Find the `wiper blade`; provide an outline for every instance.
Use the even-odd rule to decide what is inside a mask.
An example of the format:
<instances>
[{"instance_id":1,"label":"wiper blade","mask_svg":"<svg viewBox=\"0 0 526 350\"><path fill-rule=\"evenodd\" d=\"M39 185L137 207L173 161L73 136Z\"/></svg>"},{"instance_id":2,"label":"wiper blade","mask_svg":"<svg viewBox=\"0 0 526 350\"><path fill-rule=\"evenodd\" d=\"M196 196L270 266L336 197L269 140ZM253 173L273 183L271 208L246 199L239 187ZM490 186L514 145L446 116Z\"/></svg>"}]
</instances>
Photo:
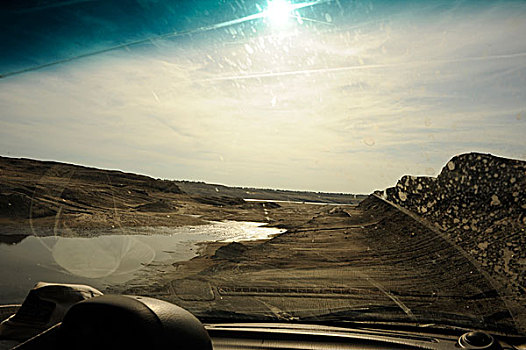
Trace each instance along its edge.
<instances>
[{"instance_id":1,"label":"wiper blade","mask_svg":"<svg viewBox=\"0 0 526 350\"><path fill-rule=\"evenodd\" d=\"M500 317L492 322L493 314L486 317L425 310L413 310L411 318L396 305L365 305L355 307L327 310L300 311L296 312L289 310L285 313L267 312L263 311L259 312L242 312L230 310L222 310L192 311L204 323L229 322L287 322L310 323L347 327L354 325L361 327L365 325L375 326L382 325L394 325L398 326L459 331L483 330L506 336L521 336L512 322L506 322Z\"/></svg>"},{"instance_id":2,"label":"wiper blade","mask_svg":"<svg viewBox=\"0 0 526 350\"><path fill-rule=\"evenodd\" d=\"M499 318L500 323L495 322L491 316L487 317L425 310L412 310L412 317L409 316L396 306L370 305L372 306L366 306L340 309L318 314L300 317L300 322L314 322L327 324L358 323L362 322L391 324L395 323L400 324L410 324L416 327L431 327L447 329L464 330L482 329L508 335L519 335L510 318L510 322L502 322L502 317Z\"/></svg>"},{"instance_id":3,"label":"wiper blade","mask_svg":"<svg viewBox=\"0 0 526 350\"><path fill-rule=\"evenodd\" d=\"M303 320L328 320L332 319L369 320L372 316L376 319L381 318L385 318L389 320L409 320L418 321L424 318L440 318L469 320L471 323L476 322L480 323L482 319L468 316L441 312L430 311L425 313L413 310L414 317L410 317L397 306L391 305L387 306L379 305L366 305L368 306L352 307L335 310L300 318Z\"/></svg>"}]
</instances>

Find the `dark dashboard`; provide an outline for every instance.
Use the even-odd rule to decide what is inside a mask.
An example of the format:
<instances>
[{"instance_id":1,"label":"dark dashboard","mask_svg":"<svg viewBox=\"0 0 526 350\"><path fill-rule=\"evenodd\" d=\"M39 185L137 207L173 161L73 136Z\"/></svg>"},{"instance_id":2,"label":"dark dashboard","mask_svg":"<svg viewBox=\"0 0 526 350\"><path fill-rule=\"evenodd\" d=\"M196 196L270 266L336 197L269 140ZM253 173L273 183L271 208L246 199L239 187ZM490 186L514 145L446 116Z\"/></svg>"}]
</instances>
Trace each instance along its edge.
<instances>
[{"instance_id":1,"label":"dark dashboard","mask_svg":"<svg viewBox=\"0 0 526 350\"><path fill-rule=\"evenodd\" d=\"M180 307L165 301L141 296L101 295L77 303L70 307L61 321L25 341L13 344L13 349L23 350L36 349L189 349L201 350L222 349L242 350L273 349L293 350L342 349L525 349L525 339L520 337L511 337L482 331L441 327L434 325L408 325L381 323L349 323L347 327L306 323L250 323L236 322L208 323L204 324L189 312ZM2 323L5 334L5 325L19 328L28 315L39 316L46 310L38 309L26 302L12 317ZM2 344L3 336L0 340L0 349L9 349L7 342Z\"/></svg>"},{"instance_id":2,"label":"dark dashboard","mask_svg":"<svg viewBox=\"0 0 526 350\"><path fill-rule=\"evenodd\" d=\"M477 349L516 349L503 339L497 339L484 332L469 332L459 335L452 332L448 334L442 333L430 333L419 331L402 331L385 328L381 329L373 329L372 326L359 328L346 328L304 324L220 324L208 325L206 328L212 339L213 349L220 349L340 349Z\"/></svg>"}]
</instances>

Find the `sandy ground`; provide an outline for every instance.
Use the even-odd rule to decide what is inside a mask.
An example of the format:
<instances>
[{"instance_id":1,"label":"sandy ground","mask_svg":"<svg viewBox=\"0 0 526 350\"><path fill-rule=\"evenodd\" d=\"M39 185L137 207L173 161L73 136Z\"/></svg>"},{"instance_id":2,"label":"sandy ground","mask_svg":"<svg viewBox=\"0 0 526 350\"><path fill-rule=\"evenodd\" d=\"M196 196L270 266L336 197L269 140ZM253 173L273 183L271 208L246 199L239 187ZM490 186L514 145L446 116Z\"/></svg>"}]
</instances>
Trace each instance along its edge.
<instances>
[{"instance_id":1,"label":"sandy ground","mask_svg":"<svg viewBox=\"0 0 526 350\"><path fill-rule=\"evenodd\" d=\"M427 324L440 320L470 327L493 328L504 332L516 329L526 333L526 295L516 295L504 279L489 275L472 256L422 218L401 208L396 208L373 196L356 205L311 205L305 204L246 202L239 198L222 195L221 189L212 186L204 193L186 193L174 182L134 174L75 166L67 164L0 157L0 237L10 234L6 243L12 244L26 235L56 235L82 237L98 234L127 232L118 228L142 226L175 226L198 225L217 220L255 221L288 230L270 240L237 244L202 244L200 257L184 262L163 262L146 266L137 278L123 285L110 286L105 292L140 294L162 298L182 306L203 318L226 317L282 320L299 319L324 320L328 318L357 320L382 317ZM298 193L297 198L320 201L318 193ZM349 204L357 200L353 195L348 195Z\"/></svg>"},{"instance_id":2,"label":"sandy ground","mask_svg":"<svg viewBox=\"0 0 526 350\"><path fill-rule=\"evenodd\" d=\"M319 206L295 204L283 205L279 208L257 210L243 218L257 221L266 218L274 225L288 227L288 231L270 240L227 245L223 243L203 244L200 256L186 262L160 264L147 266L140 277L124 285L110 287L106 292L141 294L161 298L182 306L203 317L265 318L286 320L299 318L322 319L329 313L350 319L364 319L384 316L423 323L439 318L459 324L488 326L505 331L524 326L519 302L509 296L503 282L488 279L472 259L467 258L456 246L417 221L376 198L370 198L359 206ZM231 215L227 209L209 211L203 218L216 218L220 215Z\"/></svg>"}]
</instances>

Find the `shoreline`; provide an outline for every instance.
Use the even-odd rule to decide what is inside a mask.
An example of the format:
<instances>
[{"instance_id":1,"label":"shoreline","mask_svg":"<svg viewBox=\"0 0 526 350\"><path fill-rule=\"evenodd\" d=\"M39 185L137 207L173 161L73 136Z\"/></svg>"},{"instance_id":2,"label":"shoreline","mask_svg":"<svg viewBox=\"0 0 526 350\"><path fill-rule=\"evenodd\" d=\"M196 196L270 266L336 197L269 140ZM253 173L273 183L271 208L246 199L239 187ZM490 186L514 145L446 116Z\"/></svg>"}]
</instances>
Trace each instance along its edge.
<instances>
[{"instance_id":1,"label":"shoreline","mask_svg":"<svg viewBox=\"0 0 526 350\"><path fill-rule=\"evenodd\" d=\"M88 284L103 290L108 285L126 283L141 275L146 266L158 266L189 261L200 255L206 256L207 252L212 252L235 241L246 245L252 242L260 243L271 235L280 234L279 228L262 227L261 223L229 221L222 222L211 222L206 225L175 227L144 227L119 230L119 234L104 234L100 232L97 236L20 236L2 236L16 239L0 244L0 263L4 268L0 278L0 298L4 302L20 301L34 283L39 281ZM14 260L10 257L14 254L25 257L21 260ZM7 273L14 269L18 270L17 274ZM14 292L14 285L20 292Z\"/></svg>"}]
</instances>

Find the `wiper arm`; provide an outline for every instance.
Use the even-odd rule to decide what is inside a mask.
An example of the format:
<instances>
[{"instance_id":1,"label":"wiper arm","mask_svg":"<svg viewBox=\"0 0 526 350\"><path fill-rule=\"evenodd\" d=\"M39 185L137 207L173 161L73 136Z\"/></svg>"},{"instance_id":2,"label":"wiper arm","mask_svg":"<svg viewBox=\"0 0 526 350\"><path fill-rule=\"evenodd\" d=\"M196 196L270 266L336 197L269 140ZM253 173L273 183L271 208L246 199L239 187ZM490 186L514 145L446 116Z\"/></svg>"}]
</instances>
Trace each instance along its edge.
<instances>
[{"instance_id":1,"label":"wiper arm","mask_svg":"<svg viewBox=\"0 0 526 350\"><path fill-rule=\"evenodd\" d=\"M370 305L366 306L346 308L337 310L333 310L328 312L300 317L300 322L314 322L327 324L346 323L357 323L361 322L374 323L388 323L411 324L417 327L431 327L464 330L481 329L495 331L504 334L518 334L512 323L495 323L491 314L489 317L477 316L473 316L451 313L437 311L413 310L412 317L408 317L399 307L395 306ZM498 318L502 321L502 317Z\"/></svg>"},{"instance_id":2,"label":"wiper arm","mask_svg":"<svg viewBox=\"0 0 526 350\"><path fill-rule=\"evenodd\" d=\"M371 306L364 306L344 308L335 310L327 310L326 312L300 317L300 321L309 321L307 322L316 321L351 321L370 320L373 318L376 320L386 318L390 320L394 318L399 319L408 320L407 314L406 314L397 306L369 305Z\"/></svg>"},{"instance_id":3,"label":"wiper arm","mask_svg":"<svg viewBox=\"0 0 526 350\"><path fill-rule=\"evenodd\" d=\"M468 331L476 329L494 332L502 335L513 336L519 335L518 331L514 328L513 323L503 322L501 314L498 318L500 322L494 322L492 315L487 317L466 315L436 311L414 310L411 318L396 305L365 305L355 307L327 310L314 310L310 313L287 311L288 318L276 313L268 312L241 312L229 310L211 310L194 312L201 321L206 323L225 322L287 322L312 323L348 327L352 324L359 326L368 325L395 325L422 328L431 328L455 331Z\"/></svg>"}]
</instances>

